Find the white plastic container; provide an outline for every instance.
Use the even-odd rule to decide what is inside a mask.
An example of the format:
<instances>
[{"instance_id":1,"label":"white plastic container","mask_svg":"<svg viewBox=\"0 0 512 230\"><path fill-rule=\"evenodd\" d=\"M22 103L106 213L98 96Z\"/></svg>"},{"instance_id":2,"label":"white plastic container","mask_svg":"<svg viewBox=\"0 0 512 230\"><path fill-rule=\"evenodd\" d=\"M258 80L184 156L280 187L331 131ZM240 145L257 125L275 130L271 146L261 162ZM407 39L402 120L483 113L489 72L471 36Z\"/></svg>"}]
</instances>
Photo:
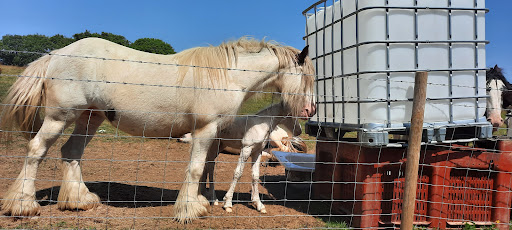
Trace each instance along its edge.
<instances>
[{"instance_id":1,"label":"white plastic container","mask_svg":"<svg viewBox=\"0 0 512 230\"><path fill-rule=\"evenodd\" d=\"M410 123L412 104L414 77L414 71L419 70L429 70L429 81L424 123L469 123L482 121L486 106L485 71L475 69L485 69L485 43L479 41L485 41L485 11L479 9L475 15L475 8L485 8L485 0L465 0L418 0L415 6L415 0L392 0L386 5L386 0L344 0L334 2L331 6L320 8L313 14L307 15L306 40L317 71L318 79L317 84L318 104L317 115L311 121L352 125L360 127L370 123L372 127L393 127Z\"/></svg>"}]
</instances>

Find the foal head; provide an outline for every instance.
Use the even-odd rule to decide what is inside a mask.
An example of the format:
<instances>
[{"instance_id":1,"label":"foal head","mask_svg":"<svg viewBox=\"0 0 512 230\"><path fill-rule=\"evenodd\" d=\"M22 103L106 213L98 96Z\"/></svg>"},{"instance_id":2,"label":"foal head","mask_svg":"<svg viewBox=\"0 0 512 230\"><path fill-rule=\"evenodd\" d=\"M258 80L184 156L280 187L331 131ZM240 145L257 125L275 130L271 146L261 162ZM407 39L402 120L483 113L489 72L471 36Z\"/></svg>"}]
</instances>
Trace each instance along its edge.
<instances>
[{"instance_id":1,"label":"foal head","mask_svg":"<svg viewBox=\"0 0 512 230\"><path fill-rule=\"evenodd\" d=\"M487 109L486 113L488 121L496 128L503 124L503 120L501 114L503 106L503 95L508 89L512 89L512 87L508 81L507 81L502 72L502 69L497 66L492 68L486 73L487 87L487 92L490 97L488 98L487 103Z\"/></svg>"},{"instance_id":2,"label":"foal head","mask_svg":"<svg viewBox=\"0 0 512 230\"><path fill-rule=\"evenodd\" d=\"M281 66L279 75L275 84L280 92L282 93L282 98L289 111L291 111L292 116L302 119L306 119L312 116L316 113L315 97L314 92L314 70L312 62L308 55L308 48L307 46L301 51L288 47L286 48L293 53L292 58L289 58L286 66Z\"/></svg>"}]
</instances>

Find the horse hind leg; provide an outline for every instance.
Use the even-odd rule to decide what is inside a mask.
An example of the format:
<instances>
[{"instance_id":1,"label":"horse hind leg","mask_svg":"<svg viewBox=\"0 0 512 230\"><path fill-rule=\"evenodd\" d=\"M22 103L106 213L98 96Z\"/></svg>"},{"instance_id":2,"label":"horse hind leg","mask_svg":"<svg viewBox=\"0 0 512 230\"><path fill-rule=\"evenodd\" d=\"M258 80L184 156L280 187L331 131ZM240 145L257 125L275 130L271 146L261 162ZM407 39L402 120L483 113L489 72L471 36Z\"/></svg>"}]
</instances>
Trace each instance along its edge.
<instances>
[{"instance_id":1,"label":"horse hind leg","mask_svg":"<svg viewBox=\"0 0 512 230\"><path fill-rule=\"evenodd\" d=\"M105 118L99 112L91 111L87 111L82 113L78 120L75 123L75 127L72 135L71 136L61 149L63 170L63 179L58 198L58 207L62 210L87 210L96 207L100 202L100 198L95 194L90 192L83 181L80 164L83 153L86 146L90 141L98 128Z\"/></svg>"},{"instance_id":2,"label":"horse hind leg","mask_svg":"<svg viewBox=\"0 0 512 230\"><path fill-rule=\"evenodd\" d=\"M261 151L257 151L252 153L252 184L251 195L251 199L257 210L258 211L262 213L267 213L265 207L261 201L259 195L259 190L258 185L259 187L260 168L261 158L262 156Z\"/></svg>"},{"instance_id":3,"label":"horse hind leg","mask_svg":"<svg viewBox=\"0 0 512 230\"><path fill-rule=\"evenodd\" d=\"M49 116L53 112L47 110L45 119L40 129L32 140L28 143L28 152L22 169L19 175L15 181L10 187L3 198L2 209L12 216L32 216L40 214L40 206L35 199L35 183L37 171L39 165L46 155L49 148L58 138L67 125L74 120L72 113L68 113L67 119L58 119L59 116Z\"/></svg>"}]
</instances>

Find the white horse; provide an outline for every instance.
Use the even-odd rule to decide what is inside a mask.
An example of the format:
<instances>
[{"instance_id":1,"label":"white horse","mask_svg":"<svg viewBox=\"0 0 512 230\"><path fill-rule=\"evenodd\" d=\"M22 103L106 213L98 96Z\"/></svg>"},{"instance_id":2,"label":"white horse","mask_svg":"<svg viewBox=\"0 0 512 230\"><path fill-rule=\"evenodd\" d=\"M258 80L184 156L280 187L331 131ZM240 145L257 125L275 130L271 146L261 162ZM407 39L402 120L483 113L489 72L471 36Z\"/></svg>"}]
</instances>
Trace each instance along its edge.
<instances>
[{"instance_id":1,"label":"white horse","mask_svg":"<svg viewBox=\"0 0 512 230\"><path fill-rule=\"evenodd\" d=\"M39 213L40 206L35 200L35 181L38 166L51 146L58 138L65 128L75 123L73 134L61 149L63 164L63 179L58 198L58 208L63 209L89 209L98 205L101 199L95 194L90 192L82 180L80 161L86 146L90 141L101 123L106 119L121 130L132 135L148 137L179 137L191 131L193 136L190 161L185 178L174 207L176 219L180 222L187 222L194 218L207 214L208 201L199 192L199 181L202 175L208 150L218 131L230 124L244 101L257 92L272 86L281 94L286 106L293 116L306 118L315 114L313 67L306 48L302 51L273 43L244 38L215 47L202 47L189 49L174 55L159 55L137 51L99 38L88 38L80 40L41 58L30 64L10 89L4 103L4 114L2 121L6 127L17 125L30 139L27 156L20 174L4 195L2 209L14 216L31 216Z\"/></svg>"},{"instance_id":2,"label":"white horse","mask_svg":"<svg viewBox=\"0 0 512 230\"><path fill-rule=\"evenodd\" d=\"M296 136L301 135L301 127L297 120L291 117L284 117L290 115L282 103L274 104L260 111L256 115L239 117L228 127L222 130L218 135L218 139L213 143L207 156L208 162L205 173L202 178L202 190L206 192L206 177L209 177L209 191L211 199L217 204L217 200L214 187L214 171L215 159L218 155L219 151L227 147L240 150L240 155L238 163L234 173L233 180L228 191L223 199L225 202L224 207L227 212L232 212L232 199L235 187L243 172L244 167L249 157L251 157L252 173L252 180L251 199L257 210L263 213L267 213L263 204L260 200L258 188L259 182L259 170L263 150L271 134L276 129L278 124L282 124ZM285 150L289 148L280 143L281 147Z\"/></svg>"},{"instance_id":3,"label":"white horse","mask_svg":"<svg viewBox=\"0 0 512 230\"><path fill-rule=\"evenodd\" d=\"M497 66L492 68L486 73L487 89L489 97L487 100L487 106L486 115L489 122L496 128L500 127L504 122L501 115L503 109L505 109L511 105L512 101L512 94L507 90L512 90L511 84L507 81L502 72L502 69Z\"/></svg>"}]
</instances>

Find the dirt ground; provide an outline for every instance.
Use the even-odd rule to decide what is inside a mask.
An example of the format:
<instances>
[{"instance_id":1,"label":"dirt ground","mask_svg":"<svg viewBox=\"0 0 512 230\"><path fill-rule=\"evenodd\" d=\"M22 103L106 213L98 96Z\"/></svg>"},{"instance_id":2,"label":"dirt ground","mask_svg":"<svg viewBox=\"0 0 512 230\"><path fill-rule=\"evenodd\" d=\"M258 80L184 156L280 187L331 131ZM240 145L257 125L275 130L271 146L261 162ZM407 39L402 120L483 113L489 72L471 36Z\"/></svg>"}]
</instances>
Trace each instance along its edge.
<instances>
[{"instance_id":1,"label":"dirt ground","mask_svg":"<svg viewBox=\"0 0 512 230\"><path fill-rule=\"evenodd\" d=\"M60 211L56 204L61 179L60 160L60 148L66 139L62 136L48 153L47 158L40 166L36 183L37 197L41 206L41 215L33 218L14 218L0 213L0 228L32 228L43 229L66 228L93 229L201 229L205 228L224 229L312 228L325 227L325 223L314 214L323 214L323 205L310 200L310 184L294 184L286 181L285 170L282 166L261 168L261 178L260 193L268 214L260 214L250 203L250 175L248 166L235 192L233 213L226 213L221 206L210 206L208 216L196 220L189 224L180 224L173 220L173 205L182 182L189 159L189 144L179 143L175 141L134 138L116 138L99 136L94 139L86 149L82 164L84 180L91 191L99 195L103 203L97 208L85 211ZM5 134L0 143L0 196L1 198L21 169L27 141L20 137L5 138ZM221 200L228 188L239 155L219 154L215 171L217 196Z\"/></svg>"}]
</instances>

